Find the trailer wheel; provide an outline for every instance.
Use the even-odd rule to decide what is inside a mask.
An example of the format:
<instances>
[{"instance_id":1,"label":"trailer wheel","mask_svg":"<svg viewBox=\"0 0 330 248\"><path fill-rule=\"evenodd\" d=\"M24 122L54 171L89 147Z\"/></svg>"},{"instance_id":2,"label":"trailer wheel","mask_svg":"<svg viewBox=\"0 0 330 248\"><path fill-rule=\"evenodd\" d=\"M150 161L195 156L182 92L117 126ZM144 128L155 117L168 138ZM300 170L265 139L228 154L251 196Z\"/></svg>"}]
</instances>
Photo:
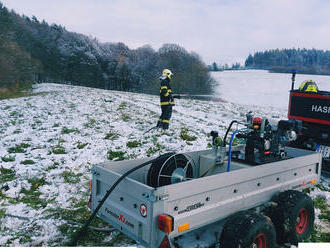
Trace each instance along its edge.
<instances>
[{"instance_id":1,"label":"trailer wheel","mask_svg":"<svg viewBox=\"0 0 330 248\"><path fill-rule=\"evenodd\" d=\"M184 181L193 179L194 164L193 160L189 159L185 155L181 154L171 154L164 157L158 161L153 163L152 164L149 169L147 177L147 185L154 187L159 187Z\"/></svg>"},{"instance_id":2,"label":"trailer wheel","mask_svg":"<svg viewBox=\"0 0 330 248\"><path fill-rule=\"evenodd\" d=\"M222 233L220 243L221 247L232 248L274 248L276 239L275 229L270 219L265 216L261 214L251 213L247 212L243 212L234 215L230 217L225 224Z\"/></svg>"},{"instance_id":3,"label":"trailer wheel","mask_svg":"<svg viewBox=\"0 0 330 248\"><path fill-rule=\"evenodd\" d=\"M279 194L274 200L277 202L278 206L272 210L270 216L275 226L277 235L277 241L280 243L290 243L294 245L298 245L298 243L308 237L312 231L315 217L314 212L314 207L312 199L307 195L301 192L293 190L289 190Z\"/></svg>"}]
</instances>

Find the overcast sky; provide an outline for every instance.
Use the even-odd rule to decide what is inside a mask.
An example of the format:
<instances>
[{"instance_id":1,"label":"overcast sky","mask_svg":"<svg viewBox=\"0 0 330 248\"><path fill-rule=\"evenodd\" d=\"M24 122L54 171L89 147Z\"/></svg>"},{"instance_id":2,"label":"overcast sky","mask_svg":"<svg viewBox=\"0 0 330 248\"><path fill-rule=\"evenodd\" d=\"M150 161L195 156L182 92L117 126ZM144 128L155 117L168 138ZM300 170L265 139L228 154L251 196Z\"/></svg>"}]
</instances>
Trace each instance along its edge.
<instances>
[{"instance_id":1,"label":"overcast sky","mask_svg":"<svg viewBox=\"0 0 330 248\"><path fill-rule=\"evenodd\" d=\"M102 42L123 42L131 48L135 48L148 44L157 50L163 43L176 43L191 51L197 52L208 65L214 61L222 63L244 62L245 58L251 53L268 49L283 48L303 48L330 49L330 0L191 0L27 0L1 0L7 8L28 16L34 15L40 20L45 20L49 23L55 23L66 27L68 31L73 31L96 37Z\"/></svg>"}]
</instances>

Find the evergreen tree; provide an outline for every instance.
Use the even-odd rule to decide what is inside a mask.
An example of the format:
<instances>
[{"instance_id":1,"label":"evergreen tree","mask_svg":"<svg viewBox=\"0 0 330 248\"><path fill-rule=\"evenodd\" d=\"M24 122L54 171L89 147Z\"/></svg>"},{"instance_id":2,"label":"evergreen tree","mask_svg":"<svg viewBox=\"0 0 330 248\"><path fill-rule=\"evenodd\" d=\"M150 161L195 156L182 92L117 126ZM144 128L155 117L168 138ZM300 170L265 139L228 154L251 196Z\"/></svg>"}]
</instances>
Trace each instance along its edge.
<instances>
[{"instance_id":1,"label":"evergreen tree","mask_svg":"<svg viewBox=\"0 0 330 248\"><path fill-rule=\"evenodd\" d=\"M330 51L319 50L313 49L285 49L279 50L278 48L274 50L267 50L263 52L256 52L252 57L251 53L245 61L245 66L249 68L260 69L267 69L271 71L278 72L289 72L293 69L297 69L299 73L322 74L326 74L330 75Z\"/></svg>"},{"instance_id":2,"label":"evergreen tree","mask_svg":"<svg viewBox=\"0 0 330 248\"><path fill-rule=\"evenodd\" d=\"M219 71L219 70L218 66L216 62L213 62L212 67L212 71Z\"/></svg>"}]
</instances>

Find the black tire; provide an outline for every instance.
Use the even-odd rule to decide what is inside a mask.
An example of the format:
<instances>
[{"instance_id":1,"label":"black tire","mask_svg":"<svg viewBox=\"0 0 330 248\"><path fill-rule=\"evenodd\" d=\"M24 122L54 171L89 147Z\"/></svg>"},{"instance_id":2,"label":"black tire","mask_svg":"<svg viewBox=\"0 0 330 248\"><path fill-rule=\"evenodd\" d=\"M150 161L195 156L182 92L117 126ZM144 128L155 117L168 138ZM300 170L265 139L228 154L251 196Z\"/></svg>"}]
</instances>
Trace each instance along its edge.
<instances>
[{"instance_id":1,"label":"black tire","mask_svg":"<svg viewBox=\"0 0 330 248\"><path fill-rule=\"evenodd\" d=\"M193 178L193 166L186 156L182 154L176 154L172 153L174 154L169 154L160 159L156 162L152 163L148 171L147 180L147 184L152 187L157 188L155 187L160 187L166 185L172 184L173 176L174 171L178 168L182 168L184 171L184 177L189 179Z\"/></svg>"},{"instance_id":2,"label":"black tire","mask_svg":"<svg viewBox=\"0 0 330 248\"><path fill-rule=\"evenodd\" d=\"M278 205L277 207L272 210L270 216L274 224L276 230L277 238L278 243L282 244L285 243L290 243L297 246L299 242L305 239L310 235L313 228L315 216L314 211L314 207L312 199L307 195L301 192L293 190L289 190L279 194L274 200Z\"/></svg>"},{"instance_id":3,"label":"black tire","mask_svg":"<svg viewBox=\"0 0 330 248\"><path fill-rule=\"evenodd\" d=\"M276 236L275 229L272 223L269 218L261 214L251 213L247 212L243 212L234 215L229 218L225 224L222 232L220 241L221 247L230 248L248 248L252 247L265 248L274 248L276 244Z\"/></svg>"}]
</instances>

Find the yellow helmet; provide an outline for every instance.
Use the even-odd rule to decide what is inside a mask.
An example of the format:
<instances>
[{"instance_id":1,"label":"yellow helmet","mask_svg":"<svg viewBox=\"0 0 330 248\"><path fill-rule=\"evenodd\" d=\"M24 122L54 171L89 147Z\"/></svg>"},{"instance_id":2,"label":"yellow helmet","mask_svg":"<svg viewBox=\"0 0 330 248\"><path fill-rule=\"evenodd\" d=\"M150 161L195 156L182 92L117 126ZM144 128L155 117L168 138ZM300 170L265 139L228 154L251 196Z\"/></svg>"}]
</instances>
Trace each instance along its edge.
<instances>
[{"instance_id":1,"label":"yellow helmet","mask_svg":"<svg viewBox=\"0 0 330 248\"><path fill-rule=\"evenodd\" d=\"M168 69L164 69L162 73L162 78L164 78L169 77L167 78L171 79L171 76L174 74Z\"/></svg>"},{"instance_id":2,"label":"yellow helmet","mask_svg":"<svg viewBox=\"0 0 330 248\"><path fill-rule=\"evenodd\" d=\"M310 80L307 80L303 81L299 89L300 91L307 92L318 92L318 87L316 83L314 81Z\"/></svg>"}]
</instances>

